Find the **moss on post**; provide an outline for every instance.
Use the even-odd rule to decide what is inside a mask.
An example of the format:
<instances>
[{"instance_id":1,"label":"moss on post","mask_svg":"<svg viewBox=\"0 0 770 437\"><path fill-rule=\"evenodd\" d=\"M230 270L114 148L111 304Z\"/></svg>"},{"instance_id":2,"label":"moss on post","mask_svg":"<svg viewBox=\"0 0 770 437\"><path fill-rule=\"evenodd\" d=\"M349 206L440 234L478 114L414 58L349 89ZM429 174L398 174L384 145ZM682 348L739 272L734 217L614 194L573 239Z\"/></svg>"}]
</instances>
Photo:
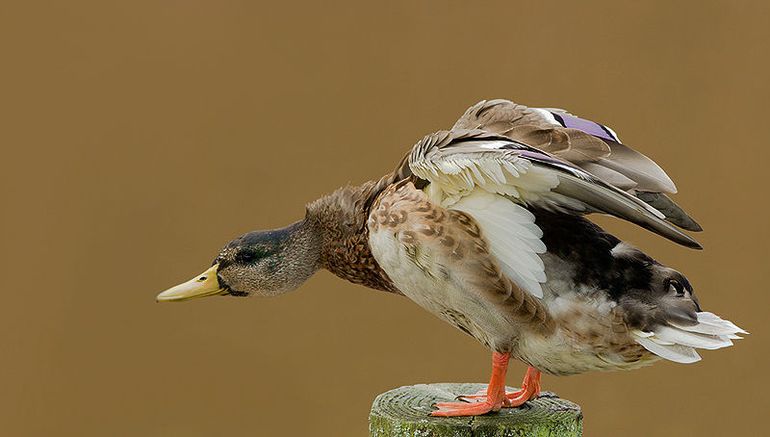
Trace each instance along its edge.
<instances>
[{"instance_id":1,"label":"moss on post","mask_svg":"<svg viewBox=\"0 0 770 437\"><path fill-rule=\"evenodd\" d=\"M485 384L437 383L401 387L381 394L374 400L369 419L370 437L499 437L508 436L573 437L582 435L582 413L579 406L569 401L558 398L553 393L545 392L537 399L519 408L504 408L500 412L474 417L442 418L429 416L435 402L454 401L458 395L476 392L486 388Z\"/></svg>"}]
</instances>

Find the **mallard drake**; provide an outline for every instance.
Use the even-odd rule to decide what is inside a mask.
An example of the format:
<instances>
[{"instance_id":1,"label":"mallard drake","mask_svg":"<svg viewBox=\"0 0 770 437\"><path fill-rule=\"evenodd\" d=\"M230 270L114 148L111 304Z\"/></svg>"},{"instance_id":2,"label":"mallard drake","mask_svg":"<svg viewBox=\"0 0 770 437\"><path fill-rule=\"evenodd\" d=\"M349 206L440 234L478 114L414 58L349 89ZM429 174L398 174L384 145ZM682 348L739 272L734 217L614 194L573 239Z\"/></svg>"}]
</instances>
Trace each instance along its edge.
<instances>
[{"instance_id":1,"label":"mallard drake","mask_svg":"<svg viewBox=\"0 0 770 437\"><path fill-rule=\"evenodd\" d=\"M486 392L463 397L461 401L438 404L434 416L478 415L508 407L516 407L539 395L541 372L564 376L595 370L635 369L662 359L688 364L701 359L696 350L728 347L744 331L732 323L702 309L686 276L611 235L584 217L591 213L605 213L633 222L678 244L697 249L701 246L681 229L700 231L700 226L667 195L677 191L672 181L654 161L623 144L612 129L558 109L530 108L504 100L491 100L472 105L450 130L435 132L418 141L392 173L356 187L343 188L308 204L305 218L283 229L249 232L226 244L207 271L158 295L157 301L175 301L211 295L273 296L295 289L322 267L351 282L404 296L487 346L493 353L493 372ZM505 374L511 357L529 365L520 391L505 393Z\"/></svg>"}]
</instances>

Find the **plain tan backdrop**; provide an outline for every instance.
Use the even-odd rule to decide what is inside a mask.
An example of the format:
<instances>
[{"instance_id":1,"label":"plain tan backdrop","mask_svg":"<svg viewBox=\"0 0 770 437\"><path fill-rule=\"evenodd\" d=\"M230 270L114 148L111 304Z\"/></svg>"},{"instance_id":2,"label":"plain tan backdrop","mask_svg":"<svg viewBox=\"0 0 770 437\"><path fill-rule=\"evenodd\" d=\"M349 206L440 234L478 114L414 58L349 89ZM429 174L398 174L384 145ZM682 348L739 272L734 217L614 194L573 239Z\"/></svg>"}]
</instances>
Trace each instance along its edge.
<instances>
[{"instance_id":1,"label":"plain tan backdrop","mask_svg":"<svg viewBox=\"0 0 770 437\"><path fill-rule=\"evenodd\" d=\"M487 381L489 352L403 298L364 289L321 272L297 292L275 299L215 298L175 305L154 303L156 293L206 268L223 243L244 231L281 226L301 217L305 203L344 184L361 182L390 171L408 148L425 133L450 126L466 107L483 98L509 98L524 104L562 107L613 126L625 141L653 157L673 176L681 192L675 197L703 223L703 253L681 248L636 227L601 218L600 223L690 277L705 308L730 318L754 334L731 349L704 353L704 361L694 365L663 363L641 371L544 378L544 387L583 405L589 436L753 435L767 418L768 361L768 128L770 9L766 1L612 2L359 2L133 1L8 2L0 13L0 146L2 150L2 309L0 313L0 434L12 436L67 436L365 435L370 402L376 394L399 385L441 381ZM515 362L507 383L517 385L524 366Z\"/></svg>"}]
</instances>

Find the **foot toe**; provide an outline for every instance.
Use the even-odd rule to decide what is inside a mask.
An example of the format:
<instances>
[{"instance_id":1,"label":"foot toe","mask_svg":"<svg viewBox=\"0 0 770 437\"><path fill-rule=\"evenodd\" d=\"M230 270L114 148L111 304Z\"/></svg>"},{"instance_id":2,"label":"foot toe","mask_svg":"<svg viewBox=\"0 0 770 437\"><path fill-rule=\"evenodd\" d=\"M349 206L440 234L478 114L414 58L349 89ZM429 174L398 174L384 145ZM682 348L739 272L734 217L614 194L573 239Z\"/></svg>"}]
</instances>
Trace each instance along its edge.
<instances>
[{"instance_id":1,"label":"foot toe","mask_svg":"<svg viewBox=\"0 0 770 437\"><path fill-rule=\"evenodd\" d=\"M438 417L450 417L473 416L485 414L494 410L494 406L490 403L486 402L477 402L473 403L461 402L442 402L435 404L439 409L430 413L431 416Z\"/></svg>"},{"instance_id":2,"label":"foot toe","mask_svg":"<svg viewBox=\"0 0 770 437\"><path fill-rule=\"evenodd\" d=\"M518 407L523 405L528 401L536 399L539 395L524 392L514 397L506 397L507 404L506 406L513 408Z\"/></svg>"}]
</instances>

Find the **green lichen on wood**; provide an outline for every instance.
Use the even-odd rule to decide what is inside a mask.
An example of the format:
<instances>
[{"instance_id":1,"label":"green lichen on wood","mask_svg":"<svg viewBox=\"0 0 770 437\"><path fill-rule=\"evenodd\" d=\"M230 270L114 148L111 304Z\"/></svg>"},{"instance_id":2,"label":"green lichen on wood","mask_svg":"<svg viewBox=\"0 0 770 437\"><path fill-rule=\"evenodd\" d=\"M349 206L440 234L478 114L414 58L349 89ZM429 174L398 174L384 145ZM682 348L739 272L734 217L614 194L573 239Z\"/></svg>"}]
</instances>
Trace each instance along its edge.
<instances>
[{"instance_id":1,"label":"green lichen on wood","mask_svg":"<svg viewBox=\"0 0 770 437\"><path fill-rule=\"evenodd\" d=\"M374 401L369 418L370 437L504 437L525 436L548 437L573 437L582 435L582 413L578 405L546 392L539 398L518 408L504 408L500 412L474 417L446 418L430 417L428 414L435 409L432 405L437 402L454 401L458 395L474 393L487 387L481 384L440 383L401 387L379 395Z\"/></svg>"}]
</instances>

